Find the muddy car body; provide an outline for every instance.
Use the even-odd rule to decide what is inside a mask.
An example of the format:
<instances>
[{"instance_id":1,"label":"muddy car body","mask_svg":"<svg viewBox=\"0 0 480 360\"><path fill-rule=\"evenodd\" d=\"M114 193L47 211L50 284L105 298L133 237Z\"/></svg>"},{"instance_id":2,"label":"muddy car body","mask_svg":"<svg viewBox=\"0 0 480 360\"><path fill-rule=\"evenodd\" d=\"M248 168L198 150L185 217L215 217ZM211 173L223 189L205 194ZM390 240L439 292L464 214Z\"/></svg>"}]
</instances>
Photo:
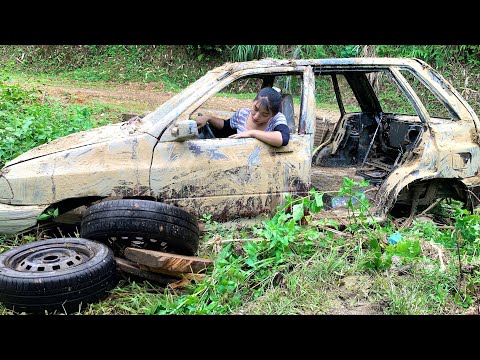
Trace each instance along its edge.
<instances>
[{"instance_id":1,"label":"muddy car body","mask_svg":"<svg viewBox=\"0 0 480 360\"><path fill-rule=\"evenodd\" d=\"M267 59L241 63L228 63L214 69L144 117L66 136L33 149L7 163L0 174L0 233L12 234L36 227L39 215L58 208L57 222L78 223L83 209L102 200L137 198L167 203L184 209L198 217L208 213L217 221L254 218L270 214L284 201L286 194L306 195L313 185L322 191L321 182L331 174L330 169L351 169L356 175L371 181L373 190L369 194L375 205L374 214L382 219L395 208L427 206L442 198L452 198L463 201L470 209L477 205L480 156L477 115L457 91L439 74L424 62L414 59L372 58L283 60ZM192 119L198 112L224 115L225 119L237 109L208 109L208 100L217 93L239 82L250 80L260 86L273 85L283 88L283 93L292 92L297 102L293 105L292 96L286 96L286 105L292 109L292 131L289 145L276 148L254 139L215 138L207 129L199 130ZM374 85L374 76L386 78L404 99L411 112L386 109ZM332 121L318 115L318 106L329 85L338 105L338 113ZM357 103L353 107L346 103L341 88L346 87ZM429 94L427 99L436 103L432 108L414 87L413 83ZM439 116L431 109L441 109Z\"/></svg>"}]
</instances>

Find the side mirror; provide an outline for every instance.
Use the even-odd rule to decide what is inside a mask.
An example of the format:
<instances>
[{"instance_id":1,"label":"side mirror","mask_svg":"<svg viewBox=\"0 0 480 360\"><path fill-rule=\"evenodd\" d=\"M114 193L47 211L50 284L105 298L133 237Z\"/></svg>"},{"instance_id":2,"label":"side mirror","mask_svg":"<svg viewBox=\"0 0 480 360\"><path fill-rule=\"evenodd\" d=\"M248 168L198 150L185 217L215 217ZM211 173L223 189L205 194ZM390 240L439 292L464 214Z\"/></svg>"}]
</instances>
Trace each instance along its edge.
<instances>
[{"instance_id":1,"label":"side mirror","mask_svg":"<svg viewBox=\"0 0 480 360\"><path fill-rule=\"evenodd\" d=\"M173 141L177 141L181 142L192 139L196 139L199 136L197 124L194 120L185 120L178 122L171 130L171 134L173 138Z\"/></svg>"}]
</instances>

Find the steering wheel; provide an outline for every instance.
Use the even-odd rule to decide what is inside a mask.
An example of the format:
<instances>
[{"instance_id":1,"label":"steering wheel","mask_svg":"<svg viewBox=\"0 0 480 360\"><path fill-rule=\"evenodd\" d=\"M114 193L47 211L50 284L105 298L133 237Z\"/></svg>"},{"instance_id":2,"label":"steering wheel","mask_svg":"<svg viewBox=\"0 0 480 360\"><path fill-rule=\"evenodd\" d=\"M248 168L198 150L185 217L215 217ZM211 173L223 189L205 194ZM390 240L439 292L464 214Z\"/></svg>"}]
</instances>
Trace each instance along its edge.
<instances>
[{"instance_id":1,"label":"steering wheel","mask_svg":"<svg viewBox=\"0 0 480 360\"><path fill-rule=\"evenodd\" d=\"M208 122L204 125L204 126L198 129L199 131L199 138L202 139L209 139L216 138L216 137L213 132L211 127Z\"/></svg>"}]
</instances>

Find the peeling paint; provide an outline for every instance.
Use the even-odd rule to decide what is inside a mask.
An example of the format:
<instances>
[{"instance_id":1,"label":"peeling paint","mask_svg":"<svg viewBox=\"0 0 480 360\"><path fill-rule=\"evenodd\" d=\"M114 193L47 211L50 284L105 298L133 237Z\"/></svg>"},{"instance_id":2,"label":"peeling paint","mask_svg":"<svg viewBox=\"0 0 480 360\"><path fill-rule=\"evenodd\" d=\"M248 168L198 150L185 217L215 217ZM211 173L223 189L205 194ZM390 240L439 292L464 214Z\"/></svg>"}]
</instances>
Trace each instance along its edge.
<instances>
[{"instance_id":1,"label":"peeling paint","mask_svg":"<svg viewBox=\"0 0 480 360\"><path fill-rule=\"evenodd\" d=\"M260 160L259 155L260 151L260 147L256 146L252 153L248 158L247 162L248 166L257 166Z\"/></svg>"},{"instance_id":2,"label":"peeling paint","mask_svg":"<svg viewBox=\"0 0 480 360\"><path fill-rule=\"evenodd\" d=\"M208 149L207 151L207 155L209 159L216 160L228 160L229 158L225 155L219 152L218 153L218 149Z\"/></svg>"},{"instance_id":3,"label":"peeling paint","mask_svg":"<svg viewBox=\"0 0 480 360\"><path fill-rule=\"evenodd\" d=\"M300 137L293 136L290 145L294 151L272 157L271 147L255 139L223 139L193 140L175 144L174 149L160 142L155 149L152 166L151 185L154 195L164 201L181 204L192 211L208 213L206 209L218 208L212 214L218 213L223 220L233 219L243 214L253 216L263 213L271 213L278 202L273 200L268 194L286 192L303 194L309 182L310 165L307 146ZM165 166L160 155L167 149L176 154L182 154L183 161ZM282 170L285 162L292 170L292 179L285 177ZM223 156L214 157L210 156L213 149ZM225 205L225 197L231 197L230 205Z\"/></svg>"},{"instance_id":4,"label":"peeling paint","mask_svg":"<svg viewBox=\"0 0 480 360\"><path fill-rule=\"evenodd\" d=\"M193 143L189 143L189 150L195 155L199 155L203 152L201 148L198 144ZM170 147L173 151L173 147L174 146Z\"/></svg>"}]
</instances>

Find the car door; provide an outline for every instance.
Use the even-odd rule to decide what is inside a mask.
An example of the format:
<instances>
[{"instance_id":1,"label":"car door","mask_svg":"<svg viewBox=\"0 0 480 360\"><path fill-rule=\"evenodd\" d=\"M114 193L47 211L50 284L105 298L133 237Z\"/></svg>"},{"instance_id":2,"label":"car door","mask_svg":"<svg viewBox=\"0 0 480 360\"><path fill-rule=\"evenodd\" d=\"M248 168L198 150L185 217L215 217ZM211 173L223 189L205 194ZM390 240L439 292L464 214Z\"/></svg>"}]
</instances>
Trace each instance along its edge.
<instances>
[{"instance_id":1,"label":"car door","mask_svg":"<svg viewBox=\"0 0 480 360\"><path fill-rule=\"evenodd\" d=\"M240 217L254 217L260 214L273 212L283 201L285 194L293 194L304 195L308 192L310 184L311 152L311 122L313 109L307 105L313 103L313 71L305 70L302 87L299 134L292 134L288 145L280 148L273 147L253 138L241 139L219 138L213 139L196 139L179 142L170 141L158 143L154 151L151 169L150 185L154 195L162 201L184 208L197 215L210 214L214 219L224 221Z\"/></svg>"}]
</instances>

